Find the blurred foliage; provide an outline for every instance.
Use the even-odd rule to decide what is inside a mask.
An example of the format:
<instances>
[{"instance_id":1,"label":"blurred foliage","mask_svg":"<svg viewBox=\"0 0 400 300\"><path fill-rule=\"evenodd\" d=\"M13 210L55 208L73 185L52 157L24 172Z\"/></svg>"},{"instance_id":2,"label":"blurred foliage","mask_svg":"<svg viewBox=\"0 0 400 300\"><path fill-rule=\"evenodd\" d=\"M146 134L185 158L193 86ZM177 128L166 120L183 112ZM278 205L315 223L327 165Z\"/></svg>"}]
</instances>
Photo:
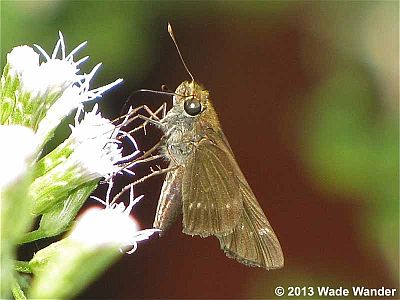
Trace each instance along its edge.
<instances>
[{"instance_id":1,"label":"blurred foliage","mask_svg":"<svg viewBox=\"0 0 400 300\"><path fill-rule=\"evenodd\" d=\"M146 17L145 9L140 2L135 2L133 7L129 1L120 1L117 6L114 1L2 1L1 40L2 66L4 62L5 54L13 47L20 44L26 44L30 45L37 43L45 49L52 49L57 36L57 30L61 30L66 38L67 45L72 49L84 40L88 40L88 47L77 55L81 57L89 54L91 61L84 66L84 70L90 70L93 66L93 62L102 61L107 68L106 72L101 72L97 80L101 83L124 74L129 74L137 80L141 78L151 66L155 42L151 38L151 34L145 35L141 34L151 18ZM129 72L134 68L136 72ZM108 13L112 10L112 14Z\"/></svg>"},{"instance_id":2,"label":"blurred foliage","mask_svg":"<svg viewBox=\"0 0 400 300\"><path fill-rule=\"evenodd\" d=\"M394 262L398 261L399 249L398 245L399 235L399 169L398 119L376 113L382 111L372 94L369 75L355 67L348 70L339 71L322 84L312 97L312 104L308 108L309 112L304 134L307 147L304 154L306 160L313 171L313 177L323 189L338 194L351 195L360 201L368 201L365 212L367 217L360 219L360 231L364 236L364 243L370 247L371 242L379 247L386 257L394 276L398 276L398 265Z\"/></svg>"},{"instance_id":3,"label":"blurred foliage","mask_svg":"<svg viewBox=\"0 0 400 300\"><path fill-rule=\"evenodd\" d=\"M308 27L322 40L326 41L328 47L334 47L329 52L332 56L324 58L331 64L331 71L323 73L325 78L313 91L308 104L302 142L307 145L303 154L306 161L313 171L313 177L323 189L367 202L361 205L364 216L359 219L360 235L365 247L379 247L395 280L399 281L399 68L399 3L394 1L372 2L355 2L341 3L332 1L328 3L319 3L315 5L309 21L320 25Z\"/></svg>"},{"instance_id":4,"label":"blurred foliage","mask_svg":"<svg viewBox=\"0 0 400 300\"><path fill-rule=\"evenodd\" d=\"M322 180L323 186L330 189L341 188L345 194L355 192L364 199L374 199L379 195L391 202L396 198L397 193L396 189L398 181L396 177L398 162L398 152L396 120L392 119L386 119L376 114L376 110L382 109L375 101L371 89L371 80L367 73L356 67L352 67L334 74L325 82L321 84L312 97L312 104L308 107L310 111L305 133L308 147L305 153L309 162L315 170L314 174L317 180Z\"/></svg>"},{"instance_id":5,"label":"blurred foliage","mask_svg":"<svg viewBox=\"0 0 400 300\"><path fill-rule=\"evenodd\" d=\"M159 45L160 35L155 24L165 23L165 18L161 19L158 17L171 15L171 19L175 19L178 14L183 21L187 18L189 22L195 22L195 18L201 18L205 17L199 12L209 11L217 15L231 13L237 16L238 12L243 17L252 18L262 12L272 16L287 8L289 3L281 2L269 2L259 1L250 6L244 2L220 1L215 4L210 1L167 1L163 2L151 1L65 1L61 0L47 1L6 1L1 1L1 66L4 66L6 53L13 47L20 44L32 44L37 43L45 49L52 49L57 35L56 30L61 30L67 39L67 44L72 48L81 43L83 38L88 41L88 49L81 52L80 56L89 55L92 61L102 61L107 68L106 72L102 72L97 79L100 84L112 78L125 74L125 79L138 81L144 78L146 74L158 61L154 59ZM87 63L83 70L89 70L94 65Z\"/></svg>"}]
</instances>

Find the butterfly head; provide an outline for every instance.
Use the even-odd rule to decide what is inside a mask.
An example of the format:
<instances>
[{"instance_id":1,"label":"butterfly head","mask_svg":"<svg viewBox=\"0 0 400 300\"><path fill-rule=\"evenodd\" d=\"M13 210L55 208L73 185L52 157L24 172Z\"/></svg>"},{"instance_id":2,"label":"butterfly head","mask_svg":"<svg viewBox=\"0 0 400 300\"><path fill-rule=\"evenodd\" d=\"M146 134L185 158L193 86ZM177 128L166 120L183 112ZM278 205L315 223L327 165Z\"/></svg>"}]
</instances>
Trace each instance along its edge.
<instances>
[{"instance_id":1,"label":"butterfly head","mask_svg":"<svg viewBox=\"0 0 400 300\"><path fill-rule=\"evenodd\" d=\"M204 111L205 111L208 105L209 101L209 92L200 85L194 81L183 81L177 88L175 92L174 100L174 106L181 106L186 114L191 117L195 117L199 115Z\"/></svg>"}]
</instances>

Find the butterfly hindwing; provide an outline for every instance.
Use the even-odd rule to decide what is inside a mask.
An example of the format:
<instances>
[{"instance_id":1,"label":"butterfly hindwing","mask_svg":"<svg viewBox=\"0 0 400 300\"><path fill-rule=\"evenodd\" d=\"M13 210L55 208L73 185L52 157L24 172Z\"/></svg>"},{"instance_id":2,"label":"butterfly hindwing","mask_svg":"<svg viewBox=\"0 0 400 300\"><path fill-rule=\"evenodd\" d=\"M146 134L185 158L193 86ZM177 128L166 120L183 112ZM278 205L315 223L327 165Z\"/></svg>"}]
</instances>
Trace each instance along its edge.
<instances>
[{"instance_id":1,"label":"butterfly hindwing","mask_svg":"<svg viewBox=\"0 0 400 300\"><path fill-rule=\"evenodd\" d=\"M161 191L157 207L155 218L153 223L153 227L162 230L163 232L166 231L175 220L178 215L181 214L182 208L182 194L181 190L182 184L182 179L183 173L181 168L178 168L169 172L168 172L164 181Z\"/></svg>"}]
</instances>

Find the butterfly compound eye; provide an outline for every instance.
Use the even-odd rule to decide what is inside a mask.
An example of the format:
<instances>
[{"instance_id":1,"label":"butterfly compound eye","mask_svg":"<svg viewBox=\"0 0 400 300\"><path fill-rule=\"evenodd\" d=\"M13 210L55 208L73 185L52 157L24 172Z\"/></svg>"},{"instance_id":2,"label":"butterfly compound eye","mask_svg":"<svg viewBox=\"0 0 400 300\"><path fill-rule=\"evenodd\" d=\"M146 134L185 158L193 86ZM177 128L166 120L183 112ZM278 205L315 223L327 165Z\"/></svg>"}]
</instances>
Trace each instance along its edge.
<instances>
[{"instance_id":1,"label":"butterfly compound eye","mask_svg":"<svg viewBox=\"0 0 400 300\"><path fill-rule=\"evenodd\" d=\"M185 101L184 105L184 109L190 116L194 116L198 115L201 111L202 109L201 104L199 100L193 97Z\"/></svg>"}]
</instances>

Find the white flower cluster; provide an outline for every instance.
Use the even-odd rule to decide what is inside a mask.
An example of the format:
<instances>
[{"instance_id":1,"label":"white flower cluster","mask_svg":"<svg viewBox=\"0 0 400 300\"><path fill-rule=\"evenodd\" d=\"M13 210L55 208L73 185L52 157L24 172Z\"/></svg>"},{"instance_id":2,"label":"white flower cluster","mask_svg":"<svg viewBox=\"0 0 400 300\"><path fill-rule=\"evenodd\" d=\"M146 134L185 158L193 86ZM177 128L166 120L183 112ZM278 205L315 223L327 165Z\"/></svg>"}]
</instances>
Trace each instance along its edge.
<instances>
[{"instance_id":1,"label":"white flower cluster","mask_svg":"<svg viewBox=\"0 0 400 300\"><path fill-rule=\"evenodd\" d=\"M60 122L64 118L74 109L86 102L102 96L105 91L122 82L122 79L118 79L111 83L95 89L90 90L90 82L101 65L101 63L97 64L89 74L80 74L79 66L89 58L87 56L75 62L73 57L80 49L86 45L86 41L82 43L73 50L67 56L65 43L63 35L59 32L59 39L51 56L44 51L40 46L34 45L43 56L45 61L40 63L39 54L32 48L26 45L15 47L7 56L7 64L9 68L8 74L12 79L16 79L18 83L18 88L15 92L15 105L14 112L19 113L25 117L19 122L31 127L36 131L39 138L46 142L49 136ZM3 123L6 124L12 124L15 119L11 113ZM6 78L2 77L2 86L5 84Z\"/></svg>"},{"instance_id":2,"label":"white flower cluster","mask_svg":"<svg viewBox=\"0 0 400 300\"><path fill-rule=\"evenodd\" d=\"M7 55L8 73L11 78L16 78L19 84L15 93L15 109L25 116L21 125L29 126L35 131L38 148L48 141L52 134L63 118L70 114L72 110L78 108L78 117L83 110L82 103L101 97L105 91L120 83L123 79L118 79L111 83L95 89L90 90L90 82L102 63L97 64L89 74L79 74L79 66L89 58L87 56L75 62L74 56L87 42L82 43L67 55L64 38L60 31L59 39L51 56L39 46L35 45L41 54L36 52L33 48L25 45L16 47ZM107 177L112 174L118 169L115 164L122 159L121 149L117 144L116 136L121 133L110 121L97 114L97 104L91 113L87 113L81 122L76 118L75 128L71 126L73 138L81 137L77 140L78 147L73 155L86 166L89 172L94 174L91 178ZM6 125L15 125L15 118L11 112L7 119L2 122ZM37 117L38 126L32 125L33 120L27 124L26 119L33 118ZM27 107L34 107L38 110L26 114ZM6 78L2 76L2 88L4 88ZM40 63L40 54L44 57L45 61ZM32 150L32 144L26 147Z\"/></svg>"},{"instance_id":3,"label":"white flower cluster","mask_svg":"<svg viewBox=\"0 0 400 300\"><path fill-rule=\"evenodd\" d=\"M88 74L81 73L79 67L88 57L74 61L74 56L87 42L82 43L67 55L63 34L59 33L59 38L51 55L47 54L40 46L35 45L38 52L26 45L15 47L7 56L7 64L1 77L0 96L0 140L7 141L15 137L20 145L17 151L11 151L11 147L0 147L0 187L11 186L14 180L29 168L34 170L27 196L31 197L33 214L46 216L40 224L43 228L49 220L48 215L54 214L54 218L58 218L58 205L71 195L80 195L75 191L96 180L104 178L110 183L116 174L122 171L132 174L130 170L123 170L119 164L135 158L139 152L136 142L129 134L121 129L129 121L128 116L117 125L102 117L96 104L91 112L84 112L83 103L101 97L103 93L121 82L120 78L111 83L95 89L90 89L90 83L101 64L97 64ZM92 217L90 222L81 221L74 232L89 230L91 238L96 238L97 227L110 225L109 235L105 227L97 238L107 244L112 239L121 249L132 245L135 249L137 241L148 238L155 230L139 231L139 227L129 215L135 201L131 197L131 204L126 208L123 203L110 204L108 199L103 210L89 213ZM39 160L43 146L52 136L56 127L60 124L61 120L71 113L76 108L75 125L70 125L71 135L54 150ZM133 149L127 155L123 156L121 140L129 141ZM77 209L70 209L72 217L81 206ZM41 238L40 228L35 232ZM80 237L76 232L71 236ZM44 62L40 61L40 56L44 57ZM78 206L84 202L76 201ZM59 227L64 228L68 223ZM67 213L65 208L62 213Z\"/></svg>"},{"instance_id":4,"label":"white flower cluster","mask_svg":"<svg viewBox=\"0 0 400 300\"><path fill-rule=\"evenodd\" d=\"M36 252L31 260L23 264L36 278L27 290L31 299L71 298L88 284L120 255L119 250L131 253L136 250L138 242L148 239L157 229L140 230L138 223L130 214L133 207L142 197L134 198L132 188L129 204L109 202L115 175L122 172L132 174L132 162L140 161L138 147L131 134L122 129L132 121L128 114L112 122L102 116L96 103L91 111L85 111L83 103L101 97L103 93L120 83L120 79L99 88L91 89L90 84L101 64L97 64L88 74L80 72L79 67L88 57L75 61L74 56L87 42L82 43L67 55L63 36L59 32L59 38L51 55L47 54L40 46L35 45L37 51L28 46L15 47L7 56L7 63L0 79L0 140L4 142L0 147L0 206L2 257L5 266L2 272L2 285L0 289L0 298L9 299L11 289L20 299L25 298L22 289L16 288L18 282L14 268L18 245L58 235L71 228L71 233L64 238ZM77 109L70 136L46 154L44 146L53 136L61 121L75 109ZM101 178L110 184L105 201L95 198L106 207L88 209L72 226L79 211L89 196L96 188ZM35 230L30 230L36 217L41 220Z\"/></svg>"}]
</instances>

